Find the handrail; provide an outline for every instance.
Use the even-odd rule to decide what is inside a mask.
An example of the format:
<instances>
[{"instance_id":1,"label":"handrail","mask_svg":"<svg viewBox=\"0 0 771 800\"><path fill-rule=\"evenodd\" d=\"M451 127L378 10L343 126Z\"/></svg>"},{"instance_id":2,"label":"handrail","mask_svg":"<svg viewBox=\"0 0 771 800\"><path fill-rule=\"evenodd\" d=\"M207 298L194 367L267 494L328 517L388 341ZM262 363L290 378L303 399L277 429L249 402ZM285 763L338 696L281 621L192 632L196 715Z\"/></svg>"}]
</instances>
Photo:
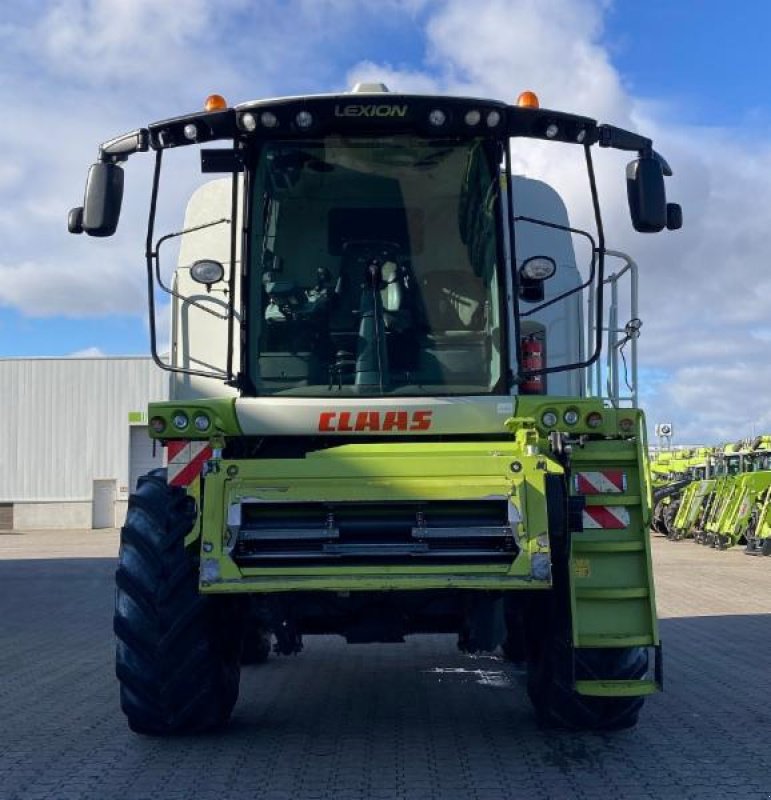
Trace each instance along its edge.
<instances>
[{"instance_id":1,"label":"handrail","mask_svg":"<svg viewBox=\"0 0 771 800\"><path fill-rule=\"evenodd\" d=\"M602 283L610 285L610 301L608 311L608 325L601 330L607 333L606 372L606 390L608 399L614 407L620 407L621 402L631 402L633 408L638 406L638 359L637 340L641 323L638 314L638 265L630 255L624 252L615 250L606 250L604 255L621 259L624 263L620 270L605 277ZM630 322L619 328L618 317L619 298L618 291L618 282L628 271L630 275ZM587 390L599 397L603 396L602 379L600 364L596 363L587 369ZM623 356L621 349L630 342L630 356L626 381L630 394L622 396L620 383L619 356ZM594 289L591 287L588 300L588 312L590 328L593 333L597 334L597 318L601 316L602 309L597 308Z\"/></svg>"}]
</instances>

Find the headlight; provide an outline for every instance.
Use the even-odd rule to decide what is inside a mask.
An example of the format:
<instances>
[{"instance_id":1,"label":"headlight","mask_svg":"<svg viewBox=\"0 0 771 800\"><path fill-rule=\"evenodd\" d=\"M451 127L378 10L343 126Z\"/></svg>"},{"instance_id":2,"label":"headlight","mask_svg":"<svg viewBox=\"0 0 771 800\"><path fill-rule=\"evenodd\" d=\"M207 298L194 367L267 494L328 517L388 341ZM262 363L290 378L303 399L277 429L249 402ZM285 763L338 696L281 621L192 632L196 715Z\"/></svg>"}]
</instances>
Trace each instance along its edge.
<instances>
[{"instance_id":1,"label":"headlight","mask_svg":"<svg viewBox=\"0 0 771 800\"><path fill-rule=\"evenodd\" d=\"M201 562L200 573L201 580L207 582L217 582L220 578L220 568L219 561L216 559L206 558Z\"/></svg>"},{"instance_id":2,"label":"headlight","mask_svg":"<svg viewBox=\"0 0 771 800\"><path fill-rule=\"evenodd\" d=\"M179 411L174 413L172 417L172 422L175 428L182 430L188 427L189 421L188 416L183 412Z\"/></svg>"},{"instance_id":3,"label":"headlight","mask_svg":"<svg viewBox=\"0 0 771 800\"><path fill-rule=\"evenodd\" d=\"M589 413L586 418L586 423L588 427L593 428L597 428L601 426L603 422L603 417L601 413L595 411Z\"/></svg>"},{"instance_id":4,"label":"headlight","mask_svg":"<svg viewBox=\"0 0 771 800\"><path fill-rule=\"evenodd\" d=\"M191 123L187 123L183 129L183 133L186 138L191 141L195 141L198 134L196 126Z\"/></svg>"},{"instance_id":5,"label":"headlight","mask_svg":"<svg viewBox=\"0 0 771 800\"><path fill-rule=\"evenodd\" d=\"M268 128L275 128L278 124L278 120L275 114L269 111L264 111L260 116L260 121L263 127Z\"/></svg>"},{"instance_id":6,"label":"headlight","mask_svg":"<svg viewBox=\"0 0 771 800\"><path fill-rule=\"evenodd\" d=\"M520 269L520 275L525 278L532 280L546 280L552 277L556 271L556 262L551 257L543 256L535 256L525 260Z\"/></svg>"},{"instance_id":7,"label":"headlight","mask_svg":"<svg viewBox=\"0 0 771 800\"><path fill-rule=\"evenodd\" d=\"M253 114L249 113L242 114L241 121L242 127L247 131L251 132L255 130L257 126L257 122Z\"/></svg>"},{"instance_id":8,"label":"headlight","mask_svg":"<svg viewBox=\"0 0 771 800\"><path fill-rule=\"evenodd\" d=\"M204 259L195 262L190 269L190 274L193 280L199 283L209 285L216 283L222 280L224 276L224 267L220 262L208 259Z\"/></svg>"},{"instance_id":9,"label":"headlight","mask_svg":"<svg viewBox=\"0 0 771 800\"><path fill-rule=\"evenodd\" d=\"M542 414L541 420L542 424L546 427L552 427L557 424L558 420L557 414L553 411L547 411Z\"/></svg>"},{"instance_id":10,"label":"headlight","mask_svg":"<svg viewBox=\"0 0 771 800\"><path fill-rule=\"evenodd\" d=\"M471 126L475 126L479 123L481 119L481 115L479 111L475 109L467 111L464 118L467 125Z\"/></svg>"},{"instance_id":11,"label":"headlight","mask_svg":"<svg viewBox=\"0 0 771 800\"><path fill-rule=\"evenodd\" d=\"M429 122L433 125L437 127L441 127L446 122L446 116L445 112L440 109L433 109L429 114Z\"/></svg>"},{"instance_id":12,"label":"headlight","mask_svg":"<svg viewBox=\"0 0 771 800\"><path fill-rule=\"evenodd\" d=\"M501 119L501 113L495 110L491 110L488 114L486 118L486 122L487 126L491 128L496 127L499 123Z\"/></svg>"},{"instance_id":13,"label":"headlight","mask_svg":"<svg viewBox=\"0 0 771 800\"><path fill-rule=\"evenodd\" d=\"M209 417L203 413L199 413L194 416L193 421L195 428L199 431L204 432L209 429L211 423Z\"/></svg>"},{"instance_id":14,"label":"headlight","mask_svg":"<svg viewBox=\"0 0 771 800\"><path fill-rule=\"evenodd\" d=\"M310 127L313 123L313 117L311 113L307 111L299 111L295 118L295 121L298 127L302 129L306 129Z\"/></svg>"},{"instance_id":15,"label":"headlight","mask_svg":"<svg viewBox=\"0 0 771 800\"><path fill-rule=\"evenodd\" d=\"M149 426L152 431L157 434L163 433L166 427L166 423L165 418L157 416L150 419Z\"/></svg>"},{"instance_id":16,"label":"headlight","mask_svg":"<svg viewBox=\"0 0 771 800\"><path fill-rule=\"evenodd\" d=\"M563 418L566 424L571 426L577 424L580 418L579 412L575 409L569 409L564 413Z\"/></svg>"}]
</instances>

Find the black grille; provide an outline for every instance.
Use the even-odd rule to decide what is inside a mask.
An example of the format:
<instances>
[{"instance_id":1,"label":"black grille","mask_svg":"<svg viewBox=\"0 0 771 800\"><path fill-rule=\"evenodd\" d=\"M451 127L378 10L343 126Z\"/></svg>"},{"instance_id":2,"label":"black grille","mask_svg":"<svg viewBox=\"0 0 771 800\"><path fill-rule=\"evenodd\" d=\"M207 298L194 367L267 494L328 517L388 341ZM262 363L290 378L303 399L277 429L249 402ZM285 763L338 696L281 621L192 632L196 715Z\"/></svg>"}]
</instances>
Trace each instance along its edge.
<instances>
[{"instance_id":1,"label":"black grille","mask_svg":"<svg viewBox=\"0 0 771 800\"><path fill-rule=\"evenodd\" d=\"M488 562L511 561L518 551L508 517L508 499L475 501L424 501L389 503L276 503L244 502L241 507L241 521L232 554L237 564L244 566L269 566L315 564L322 562L341 562L354 564L427 562L436 564L462 562Z\"/></svg>"}]
</instances>

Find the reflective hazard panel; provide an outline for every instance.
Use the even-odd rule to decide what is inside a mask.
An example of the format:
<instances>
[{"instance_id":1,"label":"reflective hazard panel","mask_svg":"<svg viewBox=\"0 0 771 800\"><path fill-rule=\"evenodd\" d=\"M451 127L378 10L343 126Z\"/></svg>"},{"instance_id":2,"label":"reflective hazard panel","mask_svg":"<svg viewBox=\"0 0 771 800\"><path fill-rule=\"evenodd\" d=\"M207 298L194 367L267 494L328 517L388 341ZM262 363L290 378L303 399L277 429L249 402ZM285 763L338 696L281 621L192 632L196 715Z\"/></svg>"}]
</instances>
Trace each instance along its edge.
<instances>
[{"instance_id":1,"label":"reflective hazard panel","mask_svg":"<svg viewBox=\"0 0 771 800\"><path fill-rule=\"evenodd\" d=\"M167 481L169 485L187 487L200 475L206 462L212 457L212 450L208 443L199 441L183 441L170 441L167 448L168 463L167 468Z\"/></svg>"},{"instance_id":2,"label":"reflective hazard panel","mask_svg":"<svg viewBox=\"0 0 771 800\"><path fill-rule=\"evenodd\" d=\"M574 473L575 492L586 495L623 493L627 487L627 474L620 470L602 470L600 471L586 471Z\"/></svg>"},{"instance_id":3,"label":"reflective hazard panel","mask_svg":"<svg viewBox=\"0 0 771 800\"><path fill-rule=\"evenodd\" d=\"M623 506L588 506L583 511L583 526L585 530L590 529L594 529L615 530L627 528L630 523L630 515L628 509Z\"/></svg>"}]
</instances>

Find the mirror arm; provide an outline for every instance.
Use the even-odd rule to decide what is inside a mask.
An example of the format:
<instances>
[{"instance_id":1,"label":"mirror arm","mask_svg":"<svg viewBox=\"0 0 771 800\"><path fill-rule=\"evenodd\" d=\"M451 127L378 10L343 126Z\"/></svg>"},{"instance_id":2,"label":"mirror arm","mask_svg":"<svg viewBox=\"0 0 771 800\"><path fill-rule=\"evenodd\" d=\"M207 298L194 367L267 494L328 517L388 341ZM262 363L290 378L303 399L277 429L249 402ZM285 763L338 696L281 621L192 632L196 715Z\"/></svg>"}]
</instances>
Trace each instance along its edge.
<instances>
[{"instance_id":1,"label":"mirror arm","mask_svg":"<svg viewBox=\"0 0 771 800\"><path fill-rule=\"evenodd\" d=\"M142 128L114 138L100 145L98 152L98 160L102 163L115 163L126 161L129 156L137 152L144 152L148 150L149 144L149 133L147 129Z\"/></svg>"},{"instance_id":2,"label":"mirror arm","mask_svg":"<svg viewBox=\"0 0 771 800\"><path fill-rule=\"evenodd\" d=\"M662 168L664 176L669 177L673 174L671 167L665 158L652 148L652 140L635 133L610 125L604 124L599 126L599 147L609 147L625 151L636 151L640 157L652 157L658 160Z\"/></svg>"},{"instance_id":3,"label":"mirror arm","mask_svg":"<svg viewBox=\"0 0 771 800\"><path fill-rule=\"evenodd\" d=\"M673 174L672 170L669 164L665 158L661 154L654 150L651 151L652 156L658 160L661 165L663 174L666 177L671 177Z\"/></svg>"},{"instance_id":4,"label":"mirror arm","mask_svg":"<svg viewBox=\"0 0 771 800\"><path fill-rule=\"evenodd\" d=\"M652 140L635 133L610 125L604 124L599 126L599 147L609 147L625 151L634 151L638 152L642 155L650 154L652 147Z\"/></svg>"}]
</instances>

